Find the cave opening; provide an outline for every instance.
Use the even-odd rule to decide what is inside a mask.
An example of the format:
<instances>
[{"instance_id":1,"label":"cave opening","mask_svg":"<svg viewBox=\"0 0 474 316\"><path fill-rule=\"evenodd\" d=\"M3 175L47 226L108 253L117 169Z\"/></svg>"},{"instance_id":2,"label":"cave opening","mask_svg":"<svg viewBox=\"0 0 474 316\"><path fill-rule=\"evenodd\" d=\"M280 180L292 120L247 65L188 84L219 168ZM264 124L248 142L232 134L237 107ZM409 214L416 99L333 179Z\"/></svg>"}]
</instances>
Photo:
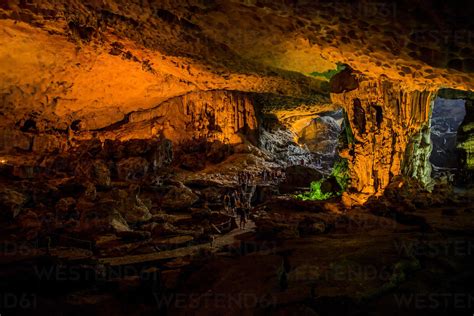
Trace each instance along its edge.
<instances>
[{"instance_id":1,"label":"cave opening","mask_svg":"<svg viewBox=\"0 0 474 316\"><path fill-rule=\"evenodd\" d=\"M284 178L279 185L279 193L295 195L303 199L321 200L337 196L341 188L334 173L334 169L340 170L339 148L343 142L345 129L343 109L338 108L318 113L307 114L299 112L277 117L269 113L263 117L260 135L259 147L273 157L277 163L283 167Z\"/></svg>"},{"instance_id":2,"label":"cave opening","mask_svg":"<svg viewBox=\"0 0 474 316\"><path fill-rule=\"evenodd\" d=\"M348 181L347 162L339 156L339 150L345 144L346 128L347 123L342 108L331 112L322 113L311 121L301 132L299 136L298 142L307 147L311 154L312 164L308 167L313 168L319 172L320 176L312 179L309 186L309 191L305 191L297 195L298 198L304 200L326 200L338 196L345 190Z\"/></svg>"},{"instance_id":3,"label":"cave opening","mask_svg":"<svg viewBox=\"0 0 474 316\"><path fill-rule=\"evenodd\" d=\"M459 163L460 153L457 147L458 143L458 131L466 115L466 101L463 99L450 99L439 97L435 100L432 113L431 126L431 135L432 151L430 157L430 162L432 165L432 177L436 179L445 176L452 182L454 179L454 175L460 167Z\"/></svg>"},{"instance_id":4,"label":"cave opening","mask_svg":"<svg viewBox=\"0 0 474 316\"><path fill-rule=\"evenodd\" d=\"M330 173L338 156L337 151L340 136L343 129L343 113L340 109L335 111L327 112L321 114L310 122L299 134L298 143L307 147L311 155L311 166L319 170L324 173Z\"/></svg>"}]
</instances>

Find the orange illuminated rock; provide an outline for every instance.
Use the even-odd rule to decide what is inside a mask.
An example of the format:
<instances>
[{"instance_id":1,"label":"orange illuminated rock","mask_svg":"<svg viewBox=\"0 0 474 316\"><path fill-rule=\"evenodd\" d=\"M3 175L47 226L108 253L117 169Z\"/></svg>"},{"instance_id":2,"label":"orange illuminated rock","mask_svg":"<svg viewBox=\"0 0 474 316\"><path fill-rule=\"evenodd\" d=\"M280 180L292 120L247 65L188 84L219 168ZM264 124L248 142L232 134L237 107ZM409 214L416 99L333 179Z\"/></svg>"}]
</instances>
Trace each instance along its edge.
<instances>
[{"instance_id":1,"label":"orange illuminated rock","mask_svg":"<svg viewBox=\"0 0 474 316\"><path fill-rule=\"evenodd\" d=\"M364 200L359 194L365 194L367 198L372 195L381 195L393 177L402 174L414 177L428 185L431 169L429 162L429 154L432 148L427 138L421 135L429 124L431 104L435 92L428 90L420 91L416 90L410 91L404 90L399 83L390 82L383 79L377 80L368 80L360 77L360 87L356 90L340 94L331 94L334 102L344 107L348 114L350 126L355 138L348 150L342 152L342 157L348 158L351 177L351 186L359 195L356 200ZM424 148L420 144L422 137L425 142Z\"/></svg>"}]
</instances>

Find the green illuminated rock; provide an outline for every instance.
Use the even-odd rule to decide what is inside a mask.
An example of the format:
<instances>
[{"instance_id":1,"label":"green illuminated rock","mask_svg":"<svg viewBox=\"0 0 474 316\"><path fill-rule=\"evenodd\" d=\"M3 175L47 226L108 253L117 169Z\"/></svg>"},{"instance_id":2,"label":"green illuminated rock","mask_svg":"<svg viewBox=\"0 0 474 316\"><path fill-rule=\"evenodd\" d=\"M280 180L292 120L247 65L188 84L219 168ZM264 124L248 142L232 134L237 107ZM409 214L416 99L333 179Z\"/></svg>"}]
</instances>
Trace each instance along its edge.
<instances>
[{"instance_id":1,"label":"green illuminated rock","mask_svg":"<svg viewBox=\"0 0 474 316\"><path fill-rule=\"evenodd\" d=\"M335 164L333 168L332 172L330 176L317 181L312 182L310 186L310 192L305 193L297 195L297 198L304 200L327 200L327 199L339 196L346 190L348 183L349 179L348 168L348 164L346 159L339 159Z\"/></svg>"}]
</instances>

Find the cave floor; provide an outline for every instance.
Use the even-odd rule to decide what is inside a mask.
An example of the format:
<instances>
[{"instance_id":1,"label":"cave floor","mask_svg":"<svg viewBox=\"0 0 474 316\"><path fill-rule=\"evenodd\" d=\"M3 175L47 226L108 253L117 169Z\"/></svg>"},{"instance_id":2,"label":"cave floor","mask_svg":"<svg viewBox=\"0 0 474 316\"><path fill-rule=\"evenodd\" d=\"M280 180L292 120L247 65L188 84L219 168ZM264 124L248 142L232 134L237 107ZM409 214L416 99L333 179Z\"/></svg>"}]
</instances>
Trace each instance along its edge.
<instances>
[{"instance_id":1,"label":"cave floor","mask_svg":"<svg viewBox=\"0 0 474 316\"><path fill-rule=\"evenodd\" d=\"M127 247L129 255L103 255L77 247L52 248L48 251L41 247L35 249L25 246L23 256L3 256L1 261L2 287L6 293L16 293L12 298L24 299L18 314L53 315L254 315L437 315L472 313L474 290L474 212L470 193L453 203L417 208L409 212L409 216L391 213L383 216L376 210L360 207L340 212L338 202L303 202L279 197L257 207L250 216L253 220L245 230L237 228L214 239L213 243L190 244L176 240L176 249L132 252L138 248L137 242L121 243L119 247ZM111 242L103 235L103 243Z\"/></svg>"}]
</instances>

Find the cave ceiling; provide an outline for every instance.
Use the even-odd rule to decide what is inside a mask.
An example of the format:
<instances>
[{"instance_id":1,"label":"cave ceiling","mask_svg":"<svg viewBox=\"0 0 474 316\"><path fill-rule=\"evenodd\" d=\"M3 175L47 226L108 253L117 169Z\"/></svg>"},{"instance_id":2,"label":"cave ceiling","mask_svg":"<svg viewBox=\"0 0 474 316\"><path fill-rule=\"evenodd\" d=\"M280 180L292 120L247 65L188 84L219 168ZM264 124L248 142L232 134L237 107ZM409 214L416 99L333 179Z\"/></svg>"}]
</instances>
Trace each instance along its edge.
<instances>
[{"instance_id":1,"label":"cave ceiling","mask_svg":"<svg viewBox=\"0 0 474 316\"><path fill-rule=\"evenodd\" d=\"M209 90L223 90L270 94L300 100L301 113L296 105L288 110L285 106L269 108L280 117L312 115L316 112L330 109L330 87L324 74L336 68L337 63L347 64L360 76L398 81L406 90L435 90L442 88L474 91L474 68L472 20L472 4L449 5L439 1L362 2L295 0L291 1L249 0L242 1L216 0L212 1L194 0L145 1L141 0L60 0L46 1L7 0L0 3L0 92L4 125L33 115L42 118L50 125L60 129L79 119L90 130L103 128L122 120L130 113L152 109L173 98Z\"/></svg>"}]
</instances>

